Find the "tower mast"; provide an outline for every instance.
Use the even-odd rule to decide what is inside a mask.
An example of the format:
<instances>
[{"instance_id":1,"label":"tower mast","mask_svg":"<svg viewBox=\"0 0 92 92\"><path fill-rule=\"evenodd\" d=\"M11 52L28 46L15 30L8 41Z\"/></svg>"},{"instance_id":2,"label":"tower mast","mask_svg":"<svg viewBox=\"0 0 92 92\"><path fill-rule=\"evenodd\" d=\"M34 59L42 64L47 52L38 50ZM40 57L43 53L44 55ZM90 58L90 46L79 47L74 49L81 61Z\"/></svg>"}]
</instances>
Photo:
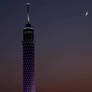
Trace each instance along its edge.
<instances>
[{"instance_id":1,"label":"tower mast","mask_svg":"<svg viewBox=\"0 0 92 92\"><path fill-rule=\"evenodd\" d=\"M29 14L30 8L30 3L26 3L27 11L27 24L30 24L30 12Z\"/></svg>"}]
</instances>

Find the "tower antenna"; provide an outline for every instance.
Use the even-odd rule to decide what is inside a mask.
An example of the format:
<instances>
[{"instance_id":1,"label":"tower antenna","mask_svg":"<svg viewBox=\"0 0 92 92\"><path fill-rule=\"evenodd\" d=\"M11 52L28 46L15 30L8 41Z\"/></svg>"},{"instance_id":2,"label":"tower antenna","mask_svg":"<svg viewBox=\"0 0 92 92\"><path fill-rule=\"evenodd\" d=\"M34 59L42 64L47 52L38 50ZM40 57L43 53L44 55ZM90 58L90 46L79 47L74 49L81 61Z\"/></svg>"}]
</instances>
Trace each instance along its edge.
<instances>
[{"instance_id":1,"label":"tower antenna","mask_svg":"<svg viewBox=\"0 0 92 92\"><path fill-rule=\"evenodd\" d=\"M27 24L30 24L30 12L29 14L30 10L30 3L26 3L27 11Z\"/></svg>"}]
</instances>

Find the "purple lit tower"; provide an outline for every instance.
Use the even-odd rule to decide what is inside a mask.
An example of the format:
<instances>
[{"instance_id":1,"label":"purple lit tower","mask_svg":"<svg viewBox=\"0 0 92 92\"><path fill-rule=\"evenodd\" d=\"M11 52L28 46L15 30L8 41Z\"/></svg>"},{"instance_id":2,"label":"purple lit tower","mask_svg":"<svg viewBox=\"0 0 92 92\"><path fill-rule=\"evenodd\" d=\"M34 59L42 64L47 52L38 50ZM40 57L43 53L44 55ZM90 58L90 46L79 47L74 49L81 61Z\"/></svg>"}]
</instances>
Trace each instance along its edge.
<instances>
[{"instance_id":1,"label":"purple lit tower","mask_svg":"<svg viewBox=\"0 0 92 92\"><path fill-rule=\"evenodd\" d=\"M23 35L23 92L35 92L35 88L34 81L35 77L34 79L34 31L31 26L29 12L30 7L30 3L28 3L26 4L27 10L27 22L25 28L24 26Z\"/></svg>"}]
</instances>

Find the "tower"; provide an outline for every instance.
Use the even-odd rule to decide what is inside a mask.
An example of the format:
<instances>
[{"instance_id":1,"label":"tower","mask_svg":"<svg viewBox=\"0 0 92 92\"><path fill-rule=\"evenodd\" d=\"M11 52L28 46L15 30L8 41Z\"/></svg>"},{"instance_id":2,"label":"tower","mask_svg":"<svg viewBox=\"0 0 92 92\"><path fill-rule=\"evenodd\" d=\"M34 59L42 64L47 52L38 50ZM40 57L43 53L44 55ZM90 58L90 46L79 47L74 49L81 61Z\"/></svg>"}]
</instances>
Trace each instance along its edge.
<instances>
[{"instance_id":1,"label":"tower","mask_svg":"<svg viewBox=\"0 0 92 92\"><path fill-rule=\"evenodd\" d=\"M27 10L27 22L25 28L24 26L23 35L23 92L35 92L34 83L34 30L32 28L30 21L30 16L29 12L30 8L30 3L28 3L26 4Z\"/></svg>"}]
</instances>

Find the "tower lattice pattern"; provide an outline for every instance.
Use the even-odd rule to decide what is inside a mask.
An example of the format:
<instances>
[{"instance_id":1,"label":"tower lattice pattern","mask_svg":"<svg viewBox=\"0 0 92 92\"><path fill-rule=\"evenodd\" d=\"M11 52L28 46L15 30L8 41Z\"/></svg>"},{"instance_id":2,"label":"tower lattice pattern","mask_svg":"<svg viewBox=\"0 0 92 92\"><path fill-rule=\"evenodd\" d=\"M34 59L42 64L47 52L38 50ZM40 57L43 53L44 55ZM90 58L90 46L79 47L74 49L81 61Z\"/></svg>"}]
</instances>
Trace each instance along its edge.
<instances>
[{"instance_id":1,"label":"tower lattice pattern","mask_svg":"<svg viewBox=\"0 0 92 92\"><path fill-rule=\"evenodd\" d=\"M34 38L33 35L34 37L33 29L32 31L31 27L27 27L24 29L23 36L23 92L32 92L34 83Z\"/></svg>"}]
</instances>

